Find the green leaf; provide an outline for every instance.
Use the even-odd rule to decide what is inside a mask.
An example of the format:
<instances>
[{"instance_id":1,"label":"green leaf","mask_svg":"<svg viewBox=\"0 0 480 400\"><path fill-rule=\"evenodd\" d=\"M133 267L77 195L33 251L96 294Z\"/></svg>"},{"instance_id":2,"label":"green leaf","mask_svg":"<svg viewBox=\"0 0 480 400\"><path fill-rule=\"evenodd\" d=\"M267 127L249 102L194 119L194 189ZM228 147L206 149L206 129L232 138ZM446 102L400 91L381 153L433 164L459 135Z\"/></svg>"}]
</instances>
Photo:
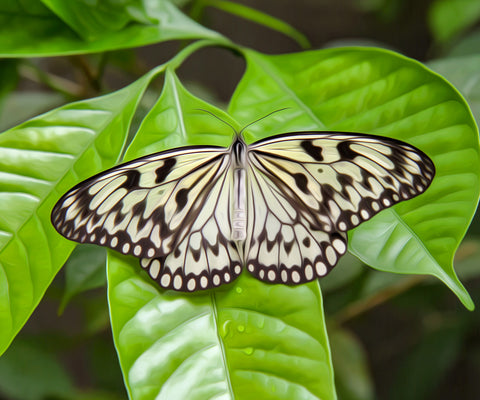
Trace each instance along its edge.
<instances>
[{"instance_id":1,"label":"green leaf","mask_svg":"<svg viewBox=\"0 0 480 400\"><path fill-rule=\"evenodd\" d=\"M142 270L137 259L124 257L109 251L108 266L109 302L114 337L124 376L131 398L138 400L158 398L201 399L216 397L226 399L335 399L332 368L322 309L322 297L317 283L293 288L282 285L267 285L245 273L232 284L220 289L196 294L185 294L161 290ZM236 123L221 111L195 98L186 91L172 71L167 70L164 89L157 103L146 117L125 158L129 159L166 148L189 144L230 144L233 132L228 126L200 109L212 112L237 127Z\"/></svg>"},{"instance_id":2,"label":"green leaf","mask_svg":"<svg viewBox=\"0 0 480 400\"><path fill-rule=\"evenodd\" d=\"M112 0L103 0L100 2L93 2L86 0L71 0L67 2L60 0L40 0L47 6L78 34L82 38L87 41L93 41L107 34L118 31L125 27L129 23L134 23L136 22L145 24L154 23L155 19L149 20L146 9L141 0L129 0L120 2Z\"/></svg>"},{"instance_id":3,"label":"green leaf","mask_svg":"<svg viewBox=\"0 0 480 400\"><path fill-rule=\"evenodd\" d=\"M480 124L480 55L470 55L472 56L457 57L435 60L428 63L428 66L449 80L462 94L468 102L472 110L474 116L478 124Z\"/></svg>"},{"instance_id":4,"label":"green leaf","mask_svg":"<svg viewBox=\"0 0 480 400\"><path fill-rule=\"evenodd\" d=\"M54 356L45 349L31 341L17 340L13 346L0 358L0 391L6 398L14 400L41 400L49 398L68 398L70 394L74 391L73 383L64 368Z\"/></svg>"},{"instance_id":5,"label":"green leaf","mask_svg":"<svg viewBox=\"0 0 480 400\"><path fill-rule=\"evenodd\" d=\"M214 144L228 147L232 140L233 132L227 125L208 113L210 112L234 125L239 125L226 114L213 106L190 95L181 84L173 71L167 67L164 86L160 97L143 121L125 156L126 161L167 149L188 145L205 144Z\"/></svg>"},{"instance_id":6,"label":"green leaf","mask_svg":"<svg viewBox=\"0 0 480 400\"><path fill-rule=\"evenodd\" d=\"M237 120L246 123L270 112L285 107L290 108L248 128L253 140L281 132L311 130L324 130L361 132L391 137L408 142L424 151L432 158L437 170L436 178L425 194L385 210L349 233L349 250L367 264L376 269L398 273L427 274L436 276L454 291L467 308L474 308L471 299L455 275L452 264L453 256L472 218L478 202L480 165L478 131L469 109L461 95L446 81L417 62L389 51L371 48L340 48L277 56L268 56L244 49L247 60L247 70L232 98L229 111Z\"/></svg>"},{"instance_id":7,"label":"green leaf","mask_svg":"<svg viewBox=\"0 0 480 400\"><path fill-rule=\"evenodd\" d=\"M332 369L322 310L322 299L316 283L293 288L282 285L267 285L244 273L232 284L220 289L193 295L161 290L146 276L142 279L138 274L138 260L124 257L109 251L108 264L109 294L113 333L123 372L131 398L142 400L158 398L202 399L215 397L236 400L257 398L266 400L313 399L335 399Z\"/></svg>"},{"instance_id":8,"label":"green leaf","mask_svg":"<svg viewBox=\"0 0 480 400\"><path fill-rule=\"evenodd\" d=\"M205 28L191 20L180 11L169 1L165 0L159 1L153 0L145 2L148 15L149 24L141 23L129 23L120 28L118 17L123 21L126 17L120 18L118 8L116 11L117 21L108 34L100 35L100 28L109 23L108 10L89 7L85 1L83 7L88 14L83 13L77 16L73 16L75 8L80 6L79 0L71 1L61 1L47 0L54 10L89 37L99 35L96 40L85 41L76 33L59 17L37 0L5 0L0 3L0 23L2 27L0 34L0 57L31 57L89 53L134 47L176 39L209 38L221 38L219 34ZM142 17L135 14L137 19ZM132 18L131 14L128 19Z\"/></svg>"},{"instance_id":9,"label":"green leaf","mask_svg":"<svg viewBox=\"0 0 480 400\"><path fill-rule=\"evenodd\" d=\"M76 247L65 265L65 289L58 312L62 313L67 305L74 296L85 291L96 288L105 286L106 282L106 276L105 272L106 262L106 249L98 246L90 245L85 245Z\"/></svg>"},{"instance_id":10,"label":"green leaf","mask_svg":"<svg viewBox=\"0 0 480 400\"><path fill-rule=\"evenodd\" d=\"M480 18L480 3L476 0L437 0L431 5L428 16L430 28L435 38L439 42L445 42L453 38L470 27L474 25L476 21Z\"/></svg>"},{"instance_id":11,"label":"green leaf","mask_svg":"<svg viewBox=\"0 0 480 400\"><path fill-rule=\"evenodd\" d=\"M128 133L128 129L138 103L146 87L157 71L153 70L144 77L127 87L112 94L66 105L0 134L0 243L0 354L4 351L40 301L46 289L74 247L73 243L62 238L54 229L50 222L50 213L58 198L75 184L97 172L115 164L119 157Z\"/></svg>"}]
</instances>

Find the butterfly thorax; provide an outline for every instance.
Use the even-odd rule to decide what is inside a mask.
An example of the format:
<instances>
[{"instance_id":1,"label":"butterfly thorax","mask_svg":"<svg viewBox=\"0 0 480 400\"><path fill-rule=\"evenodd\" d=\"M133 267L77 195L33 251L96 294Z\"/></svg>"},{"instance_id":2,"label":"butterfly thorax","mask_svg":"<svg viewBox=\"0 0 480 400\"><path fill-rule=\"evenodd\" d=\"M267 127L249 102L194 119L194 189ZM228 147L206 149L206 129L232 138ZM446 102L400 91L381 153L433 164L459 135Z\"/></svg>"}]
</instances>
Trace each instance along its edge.
<instances>
[{"instance_id":1,"label":"butterfly thorax","mask_svg":"<svg viewBox=\"0 0 480 400\"><path fill-rule=\"evenodd\" d=\"M240 136L238 136L231 145L233 174L233 195L232 226L232 239L235 241L242 241L246 239L246 226L247 222L246 205L246 158L247 146Z\"/></svg>"}]
</instances>

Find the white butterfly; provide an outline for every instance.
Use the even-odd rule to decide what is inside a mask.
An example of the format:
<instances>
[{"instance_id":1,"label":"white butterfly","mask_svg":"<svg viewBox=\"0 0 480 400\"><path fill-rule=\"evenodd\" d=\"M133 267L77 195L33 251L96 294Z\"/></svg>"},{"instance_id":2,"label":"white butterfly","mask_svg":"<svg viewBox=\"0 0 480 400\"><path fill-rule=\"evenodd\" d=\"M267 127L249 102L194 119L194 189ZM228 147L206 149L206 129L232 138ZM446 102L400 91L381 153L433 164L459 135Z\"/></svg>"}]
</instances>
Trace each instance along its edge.
<instances>
[{"instance_id":1,"label":"white butterfly","mask_svg":"<svg viewBox=\"0 0 480 400\"><path fill-rule=\"evenodd\" d=\"M96 243L140 258L141 265L160 286L180 291L192 291L215 287L234 280L244 267L258 279L271 283L300 284L327 275L347 249L347 232L383 209L418 195L425 191L432 181L435 171L433 163L423 152L405 143L385 137L336 132L298 132L278 135L247 145L239 132L230 147L202 146L181 147L140 158L105 171L77 185L59 200L52 212L52 224L64 237L82 243Z\"/></svg>"}]
</instances>

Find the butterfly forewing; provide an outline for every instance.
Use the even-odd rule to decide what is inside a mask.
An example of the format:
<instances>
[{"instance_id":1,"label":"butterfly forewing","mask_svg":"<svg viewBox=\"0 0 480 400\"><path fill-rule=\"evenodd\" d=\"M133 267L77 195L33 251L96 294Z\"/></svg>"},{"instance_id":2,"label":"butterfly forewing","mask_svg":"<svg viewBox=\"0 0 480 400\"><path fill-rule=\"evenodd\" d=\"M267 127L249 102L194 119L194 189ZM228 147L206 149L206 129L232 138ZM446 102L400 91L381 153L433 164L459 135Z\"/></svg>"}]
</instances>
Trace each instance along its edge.
<instances>
[{"instance_id":1,"label":"butterfly forewing","mask_svg":"<svg viewBox=\"0 0 480 400\"><path fill-rule=\"evenodd\" d=\"M63 236L81 243L93 243L112 248L126 254L147 258L162 257L174 251L178 243L187 233L191 223L203 208L208 192L214 183L228 171L229 157L225 148L196 146L156 154L121 165L87 180L70 191L59 200L52 213L52 223Z\"/></svg>"},{"instance_id":2,"label":"butterfly forewing","mask_svg":"<svg viewBox=\"0 0 480 400\"><path fill-rule=\"evenodd\" d=\"M367 135L324 132L326 133L301 133L278 136L260 141L251 146L249 154L254 165L275 180L282 191L294 190L296 194L292 201L300 203L312 211L325 230L330 232L332 228L343 233L369 219L380 211L401 201L409 199L423 193L432 181L435 172L433 164L427 156L413 146L388 138Z\"/></svg>"}]
</instances>

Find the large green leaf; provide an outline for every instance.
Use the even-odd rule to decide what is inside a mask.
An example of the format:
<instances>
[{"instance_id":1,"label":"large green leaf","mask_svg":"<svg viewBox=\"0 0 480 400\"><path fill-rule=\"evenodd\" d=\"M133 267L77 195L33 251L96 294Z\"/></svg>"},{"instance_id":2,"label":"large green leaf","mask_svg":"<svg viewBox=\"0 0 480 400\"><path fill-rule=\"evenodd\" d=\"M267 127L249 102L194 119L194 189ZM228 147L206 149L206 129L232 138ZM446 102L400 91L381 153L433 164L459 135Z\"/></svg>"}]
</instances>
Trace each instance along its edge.
<instances>
[{"instance_id":1,"label":"large green leaf","mask_svg":"<svg viewBox=\"0 0 480 400\"><path fill-rule=\"evenodd\" d=\"M478 202L480 164L478 131L467 104L461 96L449 83L417 62L388 51L371 48L340 48L278 56L267 56L246 49L247 70L230 103L230 113L239 121L246 123L275 109L290 108L251 127L251 140L281 132L311 130L353 131L382 135L406 141L426 152L433 159L437 172L434 181L425 194L386 210L361 225L350 233L349 250L367 264L377 269L390 272L433 275L444 281L468 308L474 307L470 297L456 277L452 264L453 256L470 222Z\"/></svg>"},{"instance_id":2,"label":"large green leaf","mask_svg":"<svg viewBox=\"0 0 480 400\"><path fill-rule=\"evenodd\" d=\"M35 308L50 283L73 249L74 244L64 239L55 231L50 223L50 213L54 204L63 193L81 180L116 163L121 152L128 133L128 129L138 103L146 87L156 72L152 72L129 86L112 94L66 105L9 130L0 135L0 235L0 333L0 354L4 351Z\"/></svg>"},{"instance_id":3,"label":"large green leaf","mask_svg":"<svg viewBox=\"0 0 480 400\"><path fill-rule=\"evenodd\" d=\"M168 0L150 0L143 2L144 16L130 9L130 14L125 15L127 8L119 7L115 9L115 17L110 18L109 10L88 6L93 2L67 1L44 0L58 15L53 12L37 0L3 0L0 4L0 57L28 57L62 55L97 52L134 47L176 39L207 38L220 38L219 34L205 28L188 18ZM107 25L111 26L108 35L99 33ZM134 22L126 23L134 18L137 22L148 17L149 23ZM92 40L86 41L77 32L82 31L85 36ZM80 14L76 14L78 8L84 11ZM64 22L61 18L65 19L70 25Z\"/></svg>"},{"instance_id":4,"label":"large green leaf","mask_svg":"<svg viewBox=\"0 0 480 400\"><path fill-rule=\"evenodd\" d=\"M143 280L139 275L140 268L138 259L122 257L110 251L108 259L109 300L114 338L128 390L132 399L204 399L208 398L235 399L335 399L331 361L323 316L321 292L317 283L292 288L282 285L267 285L245 273L232 284L217 290L193 294L178 293L162 290L142 272ZM235 125L223 112L193 97L180 84L173 72L167 71L164 89L160 98L144 121L125 158L129 159L166 148L187 144L212 144L229 145L232 137L232 130L219 120L199 109L207 110Z\"/></svg>"},{"instance_id":5,"label":"large green leaf","mask_svg":"<svg viewBox=\"0 0 480 400\"><path fill-rule=\"evenodd\" d=\"M40 0L47 6L66 23L81 37L85 40L95 40L108 33L109 34L120 30L130 23L140 22L145 24L154 23L155 19L149 20L148 16L147 7L149 2L144 2L140 0L129 0L120 2L113 0L105 0L98 2L93 2L86 0L71 0L67 2L60 0Z\"/></svg>"}]
</instances>

